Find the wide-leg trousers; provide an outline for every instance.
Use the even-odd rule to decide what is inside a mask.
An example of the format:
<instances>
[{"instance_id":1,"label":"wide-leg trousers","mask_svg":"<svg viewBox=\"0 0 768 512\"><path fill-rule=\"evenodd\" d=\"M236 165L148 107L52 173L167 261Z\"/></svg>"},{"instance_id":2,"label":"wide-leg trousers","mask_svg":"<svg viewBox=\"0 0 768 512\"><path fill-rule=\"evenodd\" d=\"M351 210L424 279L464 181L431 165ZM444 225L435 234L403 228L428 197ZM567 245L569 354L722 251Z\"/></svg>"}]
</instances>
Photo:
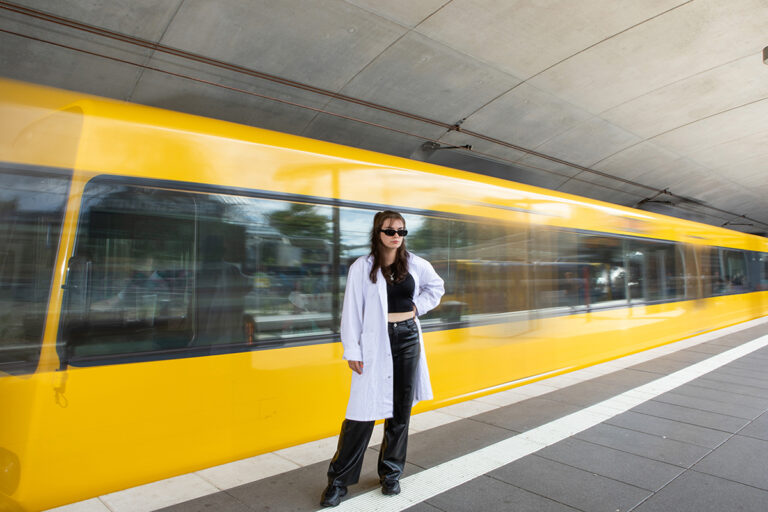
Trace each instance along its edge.
<instances>
[{"instance_id":1,"label":"wide-leg trousers","mask_svg":"<svg viewBox=\"0 0 768 512\"><path fill-rule=\"evenodd\" d=\"M384 435L380 450L378 462L378 473L381 482L397 481L403 473L407 449L408 428L414 395L414 386L420 353L418 327L414 318L402 322L388 323L389 339L393 361L393 417L385 420ZM362 468L363 458L369 442L375 421L358 421L346 419L342 423L337 450L329 466L328 479L330 485L345 486L357 483Z\"/></svg>"}]
</instances>

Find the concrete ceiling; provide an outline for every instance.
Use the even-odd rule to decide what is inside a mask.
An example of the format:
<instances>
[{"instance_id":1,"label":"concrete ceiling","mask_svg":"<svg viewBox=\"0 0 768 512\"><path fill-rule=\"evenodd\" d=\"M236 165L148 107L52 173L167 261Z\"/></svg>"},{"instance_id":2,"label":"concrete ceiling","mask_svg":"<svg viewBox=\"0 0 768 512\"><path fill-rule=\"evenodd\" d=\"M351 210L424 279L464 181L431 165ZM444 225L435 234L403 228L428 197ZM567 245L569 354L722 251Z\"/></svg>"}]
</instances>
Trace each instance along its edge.
<instances>
[{"instance_id":1,"label":"concrete ceiling","mask_svg":"<svg viewBox=\"0 0 768 512\"><path fill-rule=\"evenodd\" d=\"M638 207L749 232L766 233L768 224L768 71L760 53L768 43L768 0L130 0L0 0L0 73L5 76L282 131L474 171L629 206ZM473 149L433 149L437 146L469 146Z\"/></svg>"}]
</instances>

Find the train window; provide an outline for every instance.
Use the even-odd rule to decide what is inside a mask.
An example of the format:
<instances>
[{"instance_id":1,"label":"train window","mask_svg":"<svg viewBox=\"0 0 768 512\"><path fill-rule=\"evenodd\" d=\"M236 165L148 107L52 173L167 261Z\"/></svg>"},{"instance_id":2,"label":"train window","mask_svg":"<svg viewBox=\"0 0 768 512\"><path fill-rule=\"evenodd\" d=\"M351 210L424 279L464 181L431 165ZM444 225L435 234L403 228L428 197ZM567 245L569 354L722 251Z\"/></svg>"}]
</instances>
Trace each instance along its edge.
<instances>
[{"instance_id":1,"label":"train window","mask_svg":"<svg viewBox=\"0 0 768 512\"><path fill-rule=\"evenodd\" d=\"M698 252L703 293L703 297L715 296L726 293L726 284L721 269L719 249L711 247L701 247Z\"/></svg>"},{"instance_id":2,"label":"train window","mask_svg":"<svg viewBox=\"0 0 768 512\"><path fill-rule=\"evenodd\" d=\"M0 176L0 371L8 373L20 373L32 371L37 363L40 350L55 261L68 189L69 177L47 174L25 173L18 170L2 169Z\"/></svg>"},{"instance_id":3,"label":"train window","mask_svg":"<svg viewBox=\"0 0 768 512\"><path fill-rule=\"evenodd\" d=\"M700 273L700 262L696 247L689 244L685 244L679 247L683 255L684 276L684 297L687 299L700 299L703 295L702 281L699 279Z\"/></svg>"},{"instance_id":4,"label":"train window","mask_svg":"<svg viewBox=\"0 0 768 512\"><path fill-rule=\"evenodd\" d=\"M67 358L150 352L155 350L187 347L192 338L194 314L195 219L196 203L192 195L148 187L121 186L108 182L92 181L86 186L74 256L70 261L65 296L65 319L63 331L68 351Z\"/></svg>"},{"instance_id":5,"label":"train window","mask_svg":"<svg viewBox=\"0 0 768 512\"><path fill-rule=\"evenodd\" d=\"M625 240L626 249L625 256L625 261L628 271L628 278L627 287L630 303L636 303L643 302L645 298L650 296L650 289L655 283L655 276L651 274L651 269L648 260L652 259L654 250L652 244L641 240Z\"/></svg>"},{"instance_id":6,"label":"train window","mask_svg":"<svg viewBox=\"0 0 768 512\"><path fill-rule=\"evenodd\" d=\"M578 245L578 236L574 233L556 230L540 229L535 232L535 243L532 249L532 279L535 289L535 308L542 309L560 307L566 307L574 310L586 304L587 299L584 294L589 274L588 263L579 260Z\"/></svg>"},{"instance_id":7,"label":"train window","mask_svg":"<svg viewBox=\"0 0 768 512\"><path fill-rule=\"evenodd\" d=\"M662 289L666 291L662 295L663 300L676 299L681 299L686 297L686 288L687 274L685 264L684 248L681 244L676 244L671 252L668 248L665 253L665 263L663 271L664 278L662 282Z\"/></svg>"},{"instance_id":8,"label":"train window","mask_svg":"<svg viewBox=\"0 0 768 512\"><path fill-rule=\"evenodd\" d=\"M254 331L249 337L249 342L258 343L272 342L282 344L307 336L326 335L338 331L338 315L339 293L338 272L334 265L335 251L332 207L294 202L237 197L238 204L231 207L228 222L243 229L246 235L244 271L252 277L252 288L245 297L246 321Z\"/></svg>"},{"instance_id":9,"label":"train window","mask_svg":"<svg viewBox=\"0 0 768 512\"><path fill-rule=\"evenodd\" d=\"M408 250L426 259L431 263L438 274L443 278L445 287L445 294L437 308L420 317L421 326L433 326L443 322L455 322L461 319L462 309L457 298L461 285L461 271L451 256L450 244L452 235L453 221L448 219L410 214L404 215L409 233L407 241Z\"/></svg>"},{"instance_id":10,"label":"train window","mask_svg":"<svg viewBox=\"0 0 768 512\"><path fill-rule=\"evenodd\" d=\"M745 251L733 250L724 250L722 252L722 259L724 274L724 282L727 293L741 293L749 290L749 284L747 278L747 264Z\"/></svg>"},{"instance_id":11,"label":"train window","mask_svg":"<svg viewBox=\"0 0 768 512\"><path fill-rule=\"evenodd\" d=\"M210 353L250 344L284 344L306 336L331 333L336 322L332 319L332 207L248 197L188 192L94 181L86 186L75 254L71 261L67 300L67 318L64 331L70 356L86 358L184 349L199 353ZM78 279L87 287L87 293L79 293Z\"/></svg>"},{"instance_id":12,"label":"train window","mask_svg":"<svg viewBox=\"0 0 768 512\"><path fill-rule=\"evenodd\" d=\"M602 307L626 305L628 278L625 263L623 243L622 239L604 236L580 235L579 240L578 259L583 282L585 299L589 306L598 306ZM634 286L639 288L640 282L634 281Z\"/></svg>"},{"instance_id":13,"label":"train window","mask_svg":"<svg viewBox=\"0 0 768 512\"><path fill-rule=\"evenodd\" d=\"M456 220L451 222L450 251L450 260L455 269L454 297L449 296L443 303L444 313L450 316L448 309L454 308L453 314L460 316L463 321L484 322L506 319L503 314L528 309L528 298L527 285L529 281L528 248L527 231L512 225L468 220Z\"/></svg>"},{"instance_id":14,"label":"train window","mask_svg":"<svg viewBox=\"0 0 768 512\"><path fill-rule=\"evenodd\" d=\"M628 257L630 272L629 287L632 300L662 301L683 297L685 279L681 249L674 244L635 240L629 240L628 245Z\"/></svg>"}]
</instances>

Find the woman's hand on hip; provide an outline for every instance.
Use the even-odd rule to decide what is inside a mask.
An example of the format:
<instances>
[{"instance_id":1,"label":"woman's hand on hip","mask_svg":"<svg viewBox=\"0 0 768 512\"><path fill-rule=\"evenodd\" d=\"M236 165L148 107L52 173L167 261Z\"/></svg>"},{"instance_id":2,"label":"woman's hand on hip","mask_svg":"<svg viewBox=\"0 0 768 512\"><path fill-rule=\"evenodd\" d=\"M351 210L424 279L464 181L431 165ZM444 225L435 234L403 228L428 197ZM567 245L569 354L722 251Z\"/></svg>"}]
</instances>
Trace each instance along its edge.
<instances>
[{"instance_id":1,"label":"woman's hand on hip","mask_svg":"<svg viewBox=\"0 0 768 512\"><path fill-rule=\"evenodd\" d=\"M351 370L359 374L362 374L363 368L363 362L361 361L348 361L348 364Z\"/></svg>"}]
</instances>

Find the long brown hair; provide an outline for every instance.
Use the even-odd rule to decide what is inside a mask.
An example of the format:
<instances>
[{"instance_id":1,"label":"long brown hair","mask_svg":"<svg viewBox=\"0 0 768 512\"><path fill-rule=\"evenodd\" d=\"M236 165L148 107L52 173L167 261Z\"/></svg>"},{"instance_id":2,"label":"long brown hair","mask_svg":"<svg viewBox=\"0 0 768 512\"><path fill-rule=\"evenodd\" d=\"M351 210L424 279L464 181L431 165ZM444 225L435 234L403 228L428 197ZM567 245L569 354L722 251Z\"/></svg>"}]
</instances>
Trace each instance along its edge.
<instances>
[{"instance_id":1,"label":"long brown hair","mask_svg":"<svg viewBox=\"0 0 768 512\"><path fill-rule=\"evenodd\" d=\"M373 265L370 274L370 278L373 283L377 283L377 275L378 271L382 266L383 256L382 251L383 245L381 241L380 232L385 220L392 219L401 220L405 229L405 220L399 212L388 210L375 213L371 235L371 254L373 257ZM402 280L408 274L408 253L406 249L404 237L402 242L396 251L395 260L391 267L392 275L388 278L395 282ZM382 271L386 277L389 272L382 268Z\"/></svg>"}]
</instances>

